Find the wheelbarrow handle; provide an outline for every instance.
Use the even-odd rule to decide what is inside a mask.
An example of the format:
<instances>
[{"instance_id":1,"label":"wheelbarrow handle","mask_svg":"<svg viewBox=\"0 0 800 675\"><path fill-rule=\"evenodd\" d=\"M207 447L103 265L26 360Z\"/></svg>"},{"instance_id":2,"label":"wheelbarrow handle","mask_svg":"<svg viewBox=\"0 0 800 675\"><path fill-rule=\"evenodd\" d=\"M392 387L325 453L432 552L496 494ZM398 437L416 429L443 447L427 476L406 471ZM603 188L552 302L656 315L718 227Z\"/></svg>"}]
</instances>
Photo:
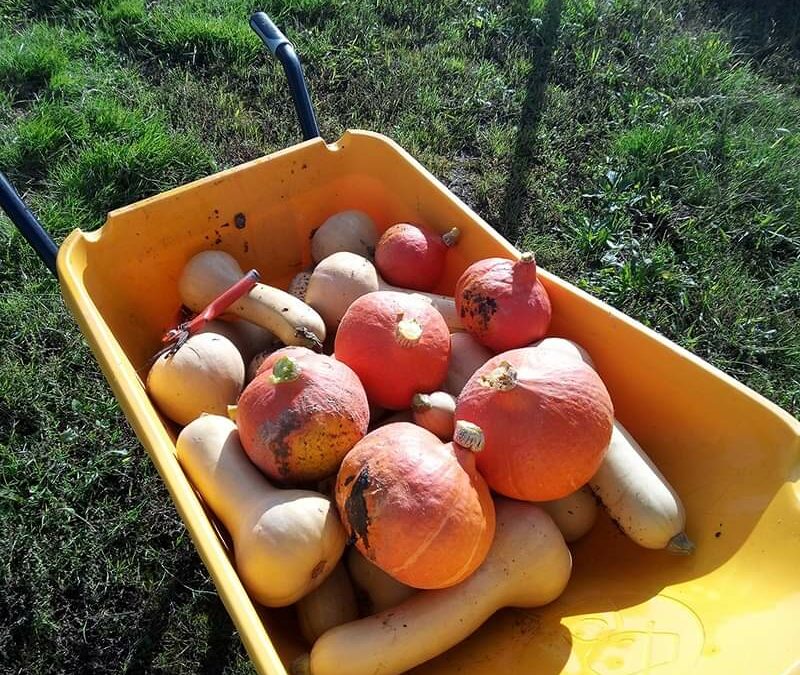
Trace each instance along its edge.
<instances>
[{"instance_id":1,"label":"wheelbarrow handle","mask_svg":"<svg viewBox=\"0 0 800 675\"><path fill-rule=\"evenodd\" d=\"M250 25L271 52L281 63L288 79L290 91L300 123L304 139L309 140L320 136L319 128L315 116L300 61L291 43L277 27L265 12L256 12L250 16Z\"/></svg>"},{"instance_id":2,"label":"wheelbarrow handle","mask_svg":"<svg viewBox=\"0 0 800 675\"><path fill-rule=\"evenodd\" d=\"M52 273L57 276L56 265L56 257L58 248L42 225L29 209L4 174L0 170L0 206Z\"/></svg>"}]
</instances>

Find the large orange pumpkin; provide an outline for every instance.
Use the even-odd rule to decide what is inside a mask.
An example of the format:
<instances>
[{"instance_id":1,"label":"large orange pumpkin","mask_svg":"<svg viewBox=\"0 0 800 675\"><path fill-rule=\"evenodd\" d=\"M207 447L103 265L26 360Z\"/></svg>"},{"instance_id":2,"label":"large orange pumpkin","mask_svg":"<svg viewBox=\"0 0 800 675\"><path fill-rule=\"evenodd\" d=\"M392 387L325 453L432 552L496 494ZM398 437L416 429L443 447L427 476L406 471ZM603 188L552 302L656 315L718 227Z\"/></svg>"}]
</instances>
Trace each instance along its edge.
<instances>
[{"instance_id":1,"label":"large orange pumpkin","mask_svg":"<svg viewBox=\"0 0 800 675\"><path fill-rule=\"evenodd\" d=\"M414 394L431 392L439 388L446 376L450 349L450 333L440 313L422 296L391 291L377 291L362 296L352 303L342 318L335 340L335 358L352 368L361 380L371 403L384 408L400 410L409 408Z\"/></svg>"},{"instance_id":2,"label":"large orange pumpkin","mask_svg":"<svg viewBox=\"0 0 800 675\"><path fill-rule=\"evenodd\" d=\"M471 574L483 561L493 540L495 525L494 505L487 485L476 469L473 452L452 443L445 444L429 431L409 423L399 422L380 427L366 436L345 456L337 477L336 497L341 517L349 536L361 553L388 574L403 583L416 588L429 589L444 588L456 584Z\"/></svg>"},{"instance_id":3,"label":"large orange pumpkin","mask_svg":"<svg viewBox=\"0 0 800 675\"><path fill-rule=\"evenodd\" d=\"M532 253L526 251L517 262L501 258L489 258L474 263L466 269L457 282L455 294L456 309L464 327L482 344L496 352L523 347L545 336L550 324L552 311L549 297L546 290L537 276L537 267Z\"/></svg>"},{"instance_id":4,"label":"large orange pumpkin","mask_svg":"<svg viewBox=\"0 0 800 675\"><path fill-rule=\"evenodd\" d=\"M584 485L597 471L610 441L614 417L613 407L606 387L592 368L568 354L535 348L524 348L506 352L492 358L472 375L459 396L455 414L456 421L466 420L480 426L484 435L484 446L477 458L478 468L492 489L504 495L522 500L545 501L562 498Z\"/></svg>"},{"instance_id":5,"label":"large orange pumpkin","mask_svg":"<svg viewBox=\"0 0 800 675\"><path fill-rule=\"evenodd\" d=\"M366 434L369 418L369 410L366 395L360 381L350 368L332 358L301 347L291 347L269 356L255 378L245 389L238 401L236 419L242 444L250 459L271 479L284 483L298 483L318 480L335 473L343 457Z\"/></svg>"}]
</instances>

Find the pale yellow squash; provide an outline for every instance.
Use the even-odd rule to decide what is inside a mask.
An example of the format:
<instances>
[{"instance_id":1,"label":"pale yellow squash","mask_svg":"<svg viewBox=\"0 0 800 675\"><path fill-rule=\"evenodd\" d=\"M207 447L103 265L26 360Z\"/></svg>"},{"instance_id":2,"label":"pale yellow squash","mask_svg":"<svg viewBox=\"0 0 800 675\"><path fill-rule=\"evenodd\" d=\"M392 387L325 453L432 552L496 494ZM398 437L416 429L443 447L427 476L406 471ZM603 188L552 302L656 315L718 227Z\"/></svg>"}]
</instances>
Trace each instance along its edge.
<instances>
[{"instance_id":1,"label":"pale yellow squash","mask_svg":"<svg viewBox=\"0 0 800 675\"><path fill-rule=\"evenodd\" d=\"M571 555L558 528L546 512L536 505L501 498L497 500L497 529L494 542L486 559L474 574L456 586L441 590L419 592L399 605L378 614L331 629L319 638L311 651L309 663L311 675L397 675L440 654L469 636L501 607L537 607L551 602L563 592L571 574Z\"/></svg>"},{"instance_id":2,"label":"pale yellow squash","mask_svg":"<svg viewBox=\"0 0 800 675\"><path fill-rule=\"evenodd\" d=\"M316 588L299 600L296 604L296 611L302 636L312 645L320 635L331 628L358 619L359 615L354 588L343 562L339 562L329 576Z\"/></svg>"},{"instance_id":3,"label":"pale yellow squash","mask_svg":"<svg viewBox=\"0 0 800 675\"><path fill-rule=\"evenodd\" d=\"M696 545L685 535L686 513L680 498L655 464L621 423L615 420L609 447L596 474L589 482L589 486L621 530L640 546L653 549L665 549L675 554L688 555L694 551ZM547 338L531 345L538 349L548 349L571 355L594 367L594 363L586 350L576 343L562 338Z\"/></svg>"},{"instance_id":4,"label":"pale yellow squash","mask_svg":"<svg viewBox=\"0 0 800 675\"><path fill-rule=\"evenodd\" d=\"M308 284L304 300L321 314L329 332L334 333L348 308L357 299L363 295L380 290L417 294L427 298L442 315L450 329L461 328L461 322L457 315L453 298L431 293L422 293L392 286L382 280L372 262L361 256L348 252L339 252L327 257L315 267Z\"/></svg>"},{"instance_id":5,"label":"pale yellow squash","mask_svg":"<svg viewBox=\"0 0 800 675\"><path fill-rule=\"evenodd\" d=\"M249 460L240 444L235 424L224 416L208 415L199 418L183 429L176 443L177 458L189 478L211 509L223 523L233 539L236 569L245 587L258 603L274 607L290 605L320 585L336 566L344 550L345 534L334 504L320 493L304 490L286 490L274 488Z\"/></svg>"},{"instance_id":6,"label":"pale yellow squash","mask_svg":"<svg viewBox=\"0 0 800 675\"><path fill-rule=\"evenodd\" d=\"M361 594L368 614L374 614L396 606L419 591L396 580L372 563L353 546L347 554L347 564L353 584Z\"/></svg>"},{"instance_id":7,"label":"pale yellow squash","mask_svg":"<svg viewBox=\"0 0 800 675\"><path fill-rule=\"evenodd\" d=\"M244 365L240 352L230 340L219 334L211 332L193 335L174 353L164 353L155 360L147 376L147 391L159 410L168 418L181 425L187 424L203 413L225 415L228 406L235 403L242 389L245 375Z\"/></svg>"},{"instance_id":8,"label":"pale yellow squash","mask_svg":"<svg viewBox=\"0 0 800 675\"><path fill-rule=\"evenodd\" d=\"M596 520L597 514L597 508L595 496L588 487L584 487L567 496L556 500L538 503L551 517L559 528L565 540L569 543L576 541L587 534L592 528Z\"/></svg>"},{"instance_id":9,"label":"pale yellow squash","mask_svg":"<svg viewBox=\"0 0 800 675\"><path fill-rule=\"evenodd\" d=\"M249 292L231 305L226 311L268 330L286 345L295 345L317 348L325 339L325 325L319 314L301 300L282 290L258 282ZM222 251L204 251L193 256L183 269L179 282L179 291L182 302L193 311L200 312L211 302L244 276L240 266L233 257Z\"/></svg>"}]
</instances>

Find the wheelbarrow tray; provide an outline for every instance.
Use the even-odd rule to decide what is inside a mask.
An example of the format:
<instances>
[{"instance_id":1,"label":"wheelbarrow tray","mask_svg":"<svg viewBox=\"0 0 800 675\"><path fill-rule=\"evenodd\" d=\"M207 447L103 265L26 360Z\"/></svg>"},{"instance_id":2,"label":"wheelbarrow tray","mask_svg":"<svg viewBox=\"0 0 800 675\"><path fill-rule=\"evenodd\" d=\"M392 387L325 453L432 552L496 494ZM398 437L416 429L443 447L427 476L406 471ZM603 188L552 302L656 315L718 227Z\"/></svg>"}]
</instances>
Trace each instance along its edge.
<instances>
[{"instance_id":1,"label":"wheelbarrow tray","mask_svg":"<svg viewBox=\"0 0 800 675\"><path fill-rule=\"evenodd\" d=\"M698 545L694 556L680 557L635 546L602 514L590 535L573 545L574 572L566 591L556 602L537 610L502 609L468 640L413 672L423 673L722 673L784 673L797 661L800 647L800 515L798 483L799 424L784 411L690 353L577 288L542 270L541 277L553 301L552 335L574 339L588 349L613 398L617 418L632 432L682 497L687 511L687 533ZM349 130L338 142L308 141L110 213L104 226L93 232L74 231L61 246L57 263L63 294L137 435L159 471L259 673L278 674L307 647L302 641L291 609L269 610L254 605L236 574L227 537L184 475L175 457L176 428L159 415L142 386L148 363L180 304L176 282L185 262L200 250L217 249L231 253L245 269L256 267L267 282L285 286L294 274L310 264L309 241L312 230L336 210L362 208L383 229L398 221L420 222L443 231L457 225L463 236L451 255L439 292L450 293L461 271L473 261L490 256L517 257L517 251L394 142L378 134Z\"/></svg>"}]
</instances>

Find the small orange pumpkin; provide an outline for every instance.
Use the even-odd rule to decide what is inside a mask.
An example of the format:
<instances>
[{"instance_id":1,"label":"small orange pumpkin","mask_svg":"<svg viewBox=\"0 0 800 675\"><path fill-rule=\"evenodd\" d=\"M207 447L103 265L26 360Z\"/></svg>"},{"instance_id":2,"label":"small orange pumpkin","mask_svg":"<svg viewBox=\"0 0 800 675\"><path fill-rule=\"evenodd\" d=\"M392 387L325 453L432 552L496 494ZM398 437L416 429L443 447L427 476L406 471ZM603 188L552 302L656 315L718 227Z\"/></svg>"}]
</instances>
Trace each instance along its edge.
<instances>
[{"instance_id":1,"label":"small orange pumpkin","mask_svg":"<svg viewBox=\"0 0 800 675\"><path fill-rule=\"evenodd\" d=\"M450 335L446 324L440 313L422 296L391 291L377 291L362 296L353 302L342 318L335 340L335 358L351 367L361 380L371 403L387 409L398 410L409 408L414 394L431 392L439 388L446 375L450 348Z\"/></svg>"},{"instance_id":2,"label":"small orange pumpkin","mask_svg":"<svg viewBox=\"0 0 800 675\"><path fill-rule=\"evenodd\" d=\"M443 273L447 251L456 243L460 232L457 228L453 228L443 235L426 227L407 223L399 223L388 228L383 234L378 242L375 252L375 264L382 277L391 284L404 288L422 291L432 291L437 285Z\"/></svg>"},{"instance_id":3,"label":"small orange pumpkin","mask_svg":"<svg viewBox=\"0 0 800 675\"><path fill-rule=\"evenodd\" d=\"M366 395L360 381L350 368L332 358L301 347L290 347L269 356L254 379L245 389L238 401L236 419L242 444L250 459L271 479L284 483L316 481L335 473L343 457L366 434L369 418L369 410Z\"/></svg>"},{"instance_id":4,"label":"small orange pumpkin","mask_svg":"<svg viewBox=\"0 0 800 675\"><path fill-rule=\"evenodd\" d=\"M494 537L495 523L494 505L488 487L476 468L473 452L453 443L444 444L431 432L412 424L401 422L380 427L363 438L344 458L337 477L336 500L346 531L360 552L385 572L404 584L421 589L443 588L457 584L471 574L484 560Z\"/></svg>"},{"instance_id":5,"label":"small orange pumpkin","mask_svg":"<svg viewBox=\"0 0 800 675\"><path fill-rule=\"evenodd\" d=\"M497 352L523 347L545 336L549 327L552 313L550 300L546 290L537 276L537 267L532 253L526 251L517 262L501 258L489 258L474 263L466 269L457 282L455 294L456 309L464 327L483 345Z\"/></svg>"},{"instance_id":6,"label":"small orange pumpkin","mask_svg":"<svg viewBox=\"0 0 800 675\"><path fill-rule=\"evenodd\" d=\"M605 385L593 369L570 355L551 350L524 348L506 352L492 358L472 375L458 398L455 414L456 422L466 420L479 426L484 432L484 448L477 457L478 468L492 489L506 496L529 501L547 501L562 498L583 486L597 471L609 445L614 418L613 406Z\"/></svg>"}]
</instances>

